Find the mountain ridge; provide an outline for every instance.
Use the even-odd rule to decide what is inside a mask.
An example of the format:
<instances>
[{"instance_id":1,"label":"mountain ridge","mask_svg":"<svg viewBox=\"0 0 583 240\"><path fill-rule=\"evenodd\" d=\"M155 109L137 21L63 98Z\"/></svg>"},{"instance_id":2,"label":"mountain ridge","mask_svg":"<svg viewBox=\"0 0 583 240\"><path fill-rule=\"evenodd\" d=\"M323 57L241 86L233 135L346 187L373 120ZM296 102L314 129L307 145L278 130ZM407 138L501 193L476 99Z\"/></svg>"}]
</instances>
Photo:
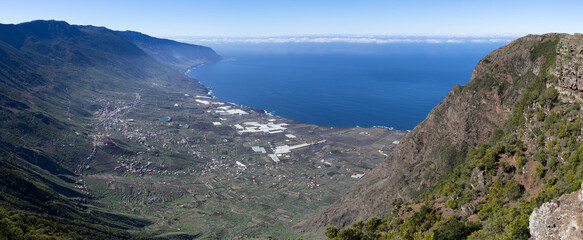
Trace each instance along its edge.
<instances>
[{"instance_id":1,"label":"mountain ridge","mask_svg":"<svg viewBox=\"0 0 583 240\"><path fill-rule=\"evenodd\" d=\"M330 141L311 138L308 145L321 159L301 158L304 171L323 169L303 175L307 180L286 178L294 171L283 171L285 165L267 165L271 160L249 150L261 141L274 142L264 134L242 148L221 148L221 143L244 143L240 133L226 126L242 119L241 115L228 119L222 113L235 105L218 107L216 114L202 120L203 115L188 115L184 112L209 113L222 103L208 98L206 89L180 72L199 63L221 59L211 50L129 32L117 32L102 27L70 25L59 21L35 21L16 25L0 25L0 179L0 217L11 220L10 231L2 229L3 234L44 234L61 238L129 239L134 238L176 239L205 237L226 238L264 237L256 232L276 224L275 233L295 220L288 211L300 211L306 216L308 208L285 209L284 202L316 203L336 198L311 189L336 190L322 186L351 175L339 167L350 162L340 160L360 153L358 144L342 142L338 145L327 145L343 139L336 133L342 131L357 136L376 135L388 145L392 142L385 139L391 132L376 130L347 129L335 130L302 125L293 130L313 135L325 134ZM404 138L384 162L351 187L348 193L314 218L296 225L294 229L307 232L320 231L331 225L342 228L338 234L357 229L371 229L394 237L445 236L451 228L463 229L457 239L473 234L474 240L496 234L521 238L527 237L528 214L545 202L579 188L583 157L581 130L581 93L583 55L581 35L547 34L523 37L487 55L477 65L468 84L455 87L427 118ZM241 157L227 175L213 175L212 169L226 170L233 156ZM225 225L223 219L249 220L249 225ZM246 177L243 172L256 166L267 170ZM27 219L36 221L36 232L19 223ZM108 202L99 202L102 198L117 206L119 213L104 209ZM228 202L236 200L244 205L219 205L218 200ZM141 233L153 220L162 225ZM195 224L194 215L214 220ZM143 214L157 209L166 210L158 216ZM274 117L260 116L261 121L279 121ZM203 179L200 183L185 177L196 175ZM370 162L363 162L358 171L365 171ZM275 205L267 205L274 198L283 200ZM212 146L208 153L198 145ZM247 192L247 185L260 190ZM287 165L300 161L283 160ZM234 182L221 182L221 176ZM135 211L148 219L132 215ZM298 154L307 157L307 149ZM276 140L287 144L290 139ZM381 221L373 216L387 217Z\"/></svg>"},{"instance_id":2,"label":"mountain ridge","mask_svg":"<svg viewBox=\"0 0 583 240\"><path fill-rule=\"evenodd\" d=\"M116 33L133 43L159 61L168 65L169 66L181 71L185 71L191 68L204 63L218 61L223 58L217 54L211 48L198 45L183 43L171 40L152 37L135 31L117 31Z\"/></svg>"},{"instance_id":3,"label":"mountain ridge","mask_svg":"<svg viewBox=\"0 0 583 240\"><path fill-rule=\"evenodd\" d=\"M105 107L95 100L107 95L120 94L111 90L139 91L156 82L169 86L183 85L204 92L204 88L179 72L162 63L114 31L101 27L71 25L63 21L39 20L18 24L0 24L0 153L1 183L0 205L3 218L12 219L10 225L3 225L2 234L10 238L22 236L38 236L43 234L65 239L77 239L85 237L101 239L121 239L136 238L128 230L142 228L150 224L150 220L114 213L88 203L93 196L85 190L83 180L83 161L91 161L89 157L92 150L101 156L112 155L103 149L95 149L92 142L90 123L94 122L92 111ZM19 221L33 221L39 224L21 225ZM39 229L52 229L34 231L35 227Z\"/></svg>"},{"instance_id":4,"label":"mountain ridge","mask_svg":"<svg viewBox=\"0 0 583 240\"><path fill-rule=\"evenodd\" d=\"M376 203L384 206L386 210L373 209L372 217L366 217L370 212L362 212L375 207L371 201L365 203L373 206L360 206L352 216L363 217L359 219L342 216L334 219L342 225L339 229L333 225L326 227L326 236L331 239L580 239L581 197L583 149L583 136L581 125L583 114L580 84L583 80L583 34L544 34L523 37L502 48L509 51L497 56L493 51L476 66L477 74L486 78L473 78L465 87L477 86L496 94L502 102L509 98L515 99L510 116L505 118L502 125L489 135L487 140L469 149L460 163L416 196L414 191L408 191L409 195L401 198L393 196L392 202ZM389 185L380 195L385 195L400 191ZM472 105L486 104L486 101L470 102L471 98L464 97ZM340 201L333 204L348 208L350 203ZM415 176L406 176L405 180L415 181ZM325 213L336 214L328 209ZM439 174L429 171L428 174Z\"/></svg>"},{"instance_id":5,"label":"mountain ridge","mask_svg":"<svg viewBox=\"0 0 583 240\"><path fill-rule=\"evenodd\" d=\"M389 213L393 207L391 203L398 199L411 201L450 170L462 162L468 152L480 144L486 143L494 131L512 117L514 106L529 83L534 80L535 74L529 71L538 72L543 66L544 60L537 59L531 60L531 49L535 43L542 42L544 38L559 38L565 34L549 34L545 35L530 35L519 39L490 53L479 62L473 72L470 82L463 86L455 86L441 103L433 109L425 120L403 138L395 150L389 154L386 161L354 185L348 193L325 211L311 220L295 226L297 230L309 231L329 226L348 227L354 222Z\"/></svg>"},{"instance_id":6,"label":"mountain ridge","mask_svg":"<svg viewBox=\"0 0 583 240\"><path fill-rule=\"evenodd\" d=\"M0 25L0 90L0 211L3 222L9 221L8 230L0 229L0 236L12 238L45 234L59 238L126 239L256 238L295 237L302 234L291 231L291 226L334 201L355 181L354 177L373 168L405 133L401 131L384 129L332 128L299 123L253 109L212 98L204 86L184 74L185 69L207 60L208 55L195 59L199 46L180 54L188 45L141 35L137 40L149 44L140 47L117 32L103 27L70 25L60 21L35 21L31 23ZM21 223L28 220L37 222L29 226ZM218 59L216 53L201 48ZM147 50L157 51L157 58ZM177 43L179 51L171 50ZM165 47L155 47L160 41Z\"/></svg>"}]
</instances>

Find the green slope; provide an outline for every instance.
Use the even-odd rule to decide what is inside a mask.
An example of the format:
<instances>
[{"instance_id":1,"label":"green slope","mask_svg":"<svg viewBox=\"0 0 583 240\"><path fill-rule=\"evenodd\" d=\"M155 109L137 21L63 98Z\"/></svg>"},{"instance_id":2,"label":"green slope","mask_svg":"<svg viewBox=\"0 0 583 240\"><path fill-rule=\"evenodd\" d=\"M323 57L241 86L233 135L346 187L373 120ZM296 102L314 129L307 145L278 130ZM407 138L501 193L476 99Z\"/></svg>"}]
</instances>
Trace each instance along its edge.
<instances>
[{"instance_id":1,"label":"green slope","mask_svg":"<svg viewBox=\"0 0 583 240\"><path fill-rule=\"evenodd\" d=\"M583 114L580 89L570 81L572 71L580 66L582 57L579 51L583 42L581 35L545 35L526 37L515 41L505 48L510 52L518 51L517 45L526 50L527 61L532 61L527 71L513 75L513 81L503 84L494 78L485 78L474 80L463 87L480 89L487 88L504 96L518 98L510 118L490 136L489 141L474 148L465 156L463 162L445 175L435 184L426 189L422 195L410 201L396 200L391 203L392 212L380 213L380 218L375 217L355 223L345 228L328 227L326 235L332 239L530 239L529 217L534 209L546 202L579 189L583 179L583 135L581 131ZM495 64L491 70L501 71L514 67ZM509 53L505 56L510 59L513 54ZM493 60L487 57L481 62Z\"/></svg>"},{"instance_id":2,"label":"green slope","mask_svg":"<svg viewBox=\"0 0 583 240\"><path fill-rule=\"evenodd\" d=\"M87 204L92 197L85 189L81 172L86 161L101 161L97 158L89 158L93 150L92 126L95 122L92 112L106 107L101 100L114 96L119 99L130 101L134 98L134 93L150 88L154 83L169 87L182 85L189 81L183 74L163 64L117 33L105 28L89 26L76 26L57 21L34 21L15 25L0 25L0 203L2 220L0 220L0 238L15 239L30 236L34 238L51 237L70 239L80 238L99 239L122 239L143 237L130 234L128 230L139 229L150 224L150 220L109 212ZM204 89L201 85L191 84L192 88ZM103 150L97 150L98 154L107 155ZM24 226L22 222L30 222L29 226Z\"/></svg>"}]
</instances>

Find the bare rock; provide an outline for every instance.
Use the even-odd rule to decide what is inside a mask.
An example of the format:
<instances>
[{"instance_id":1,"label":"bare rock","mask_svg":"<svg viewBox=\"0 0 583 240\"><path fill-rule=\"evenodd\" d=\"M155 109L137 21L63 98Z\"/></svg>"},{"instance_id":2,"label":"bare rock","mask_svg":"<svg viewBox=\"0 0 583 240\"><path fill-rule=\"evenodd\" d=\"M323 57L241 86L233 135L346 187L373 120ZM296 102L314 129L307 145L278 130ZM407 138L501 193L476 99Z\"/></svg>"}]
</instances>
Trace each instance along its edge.
<instances>
[{"instance_id":1,"label":"bare rock","mask_svg":"<svg viewBox=\"0 0 583 240\"><path fill-rule=\"evenodd\" d=\"M475 168L472 172L470 186L471 184L472 189L475 189L484 190L486 186L486 182L484 174L484 171L482 171L477 168Z\"/></svg>"},{"instance_id":2,"label":"bare rock","mask_svg":"<svg viewBox=\"0 0 583 240\"><path fill-rule=\"evenodd\" d=\"M558 199L545 203L534 210L529 219L529 226L531 237L531 239L541 240L564 239L583 239L583 192L581 189L580 191L564 195Z\"/></svg>"},{"instance_id":3,"label":"bare rock","mask_svg":"<svg viewBox=\"0 0 583 240\"><path fill-rule=\"evenodd\" d=\"M560 40L560 46L558 50L558 58L556 62L556 69L554 69L554 74L558 76L558 85L561 87L581 92L583 89L583 48L580 37L574 36L568 36Z\"/></svg>"},{"instance_id":4,"label":"bare rock","mask_svg":"<svg viewBox=\"0 0 583 240\"><path fill-rule=\"evenodd\" d=\"M541 58L531 59L531 50L542 43L556 40L564 35L550 34L548 35L530 35L515 41L490 53L478 63L473 72L470 82L463 86L455 86L447 95L443 101L430 112L426 119L404 137L383 163L359 180L344 196L318 215L294 226L294 230L305 232L325 231L326 226L346 227L359 220L365 220L373 216L382 216L392 210L392 202L399 198L409 202L436 182L449 169L456 166L458 158L463 158L468 151L487 141L494 130L503 125L512 116L512 109L526 87L535 77L545 59ZM473 180L473 188L485 188L483 173L475 172Z\"/></svg>"}]
</instances>

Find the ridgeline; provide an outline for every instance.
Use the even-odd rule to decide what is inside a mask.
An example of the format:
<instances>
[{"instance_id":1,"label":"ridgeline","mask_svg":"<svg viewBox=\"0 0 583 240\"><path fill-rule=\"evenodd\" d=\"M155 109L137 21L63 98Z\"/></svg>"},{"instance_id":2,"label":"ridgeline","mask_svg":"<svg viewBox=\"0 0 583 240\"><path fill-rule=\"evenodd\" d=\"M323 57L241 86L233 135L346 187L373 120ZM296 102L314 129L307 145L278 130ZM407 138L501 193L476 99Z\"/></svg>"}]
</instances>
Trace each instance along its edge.
<instances>
[{"instance_id":1,"label":"ridgeline","mask_svg":"<svg viewBox=\"0 0 583 240\"><path fill-rule=\"evenodd\" d=\"M305 230L326 229L326 235L331 239L467 239L577 239L581 238L579 222L581 208L576 193L568 194L579 189L582 182L583 138L581 127L582 116L583 42L583 35L548 34L526 36L490 53L478 63L468 84L454 87L442 103L433 109L426 119L404 138L383 164L354 185L347 194L318 216L295 227ZM570 216L564 220L553 216Z\"/></svg>"},{"instance_id":2,"label":"ridgeline","mask_svg":"<svg viewBox=\"0 0 583 240\"><path fill-rule=\"evenodd\" d=\"M561 237L580 238L580 188L583 178L582 92L583 88L583 36L562 34L528 35L488 54L478 63L468 84L454 87L442 102L410 133L382 129L332 128L297 123L208 97L206 88L182 73L190 67L223 59L210 48L151 37L137 32L121 32L93 26L77 26L58 21L35 21L14 25L0 25L0 239L195 239L286 238L294 235L335 239L549 239Z\"/></svg>"},{"instance_id":3,"label":"ridgeline","mask_svg":"<svg viewBox=\"0 0 583 240\"><path fill-rule=\"evenodd\" d=\"M204 88L169 66L187 66L191 64L221 59L212 49L193 45L179 47L189 56L181 56L188 61L173 60L170 64L167 60L166 53L157 53L158 59L153 58L127 39L128 35L100 27L71 25L58 21L35 21L14 25L0 25L0 183L0 216L2 220L0 235L9 239L53 238L60 239L117 239L140 238L140 234L130 234L128 230L142 228L152 223L149 219L112 212L101 207L90 204L92 197L83 180L83 173L88 162L96 155L106 158L112 153L94 146L91 126L96 120L92 118L93 112L105 107L99 100L113 95L125 99L134 99L134 92L147 93L154 83L162 84L170 88L187 86L205 92ZM137 41L152 42L142 48L153 48L162 40L143 35ZM164 41L164 49L172 49L172 42ZM193 58L192 51L200 54L198 58ZM171 55L181 57L176 51Z\"/></svg>"}]
</instances>

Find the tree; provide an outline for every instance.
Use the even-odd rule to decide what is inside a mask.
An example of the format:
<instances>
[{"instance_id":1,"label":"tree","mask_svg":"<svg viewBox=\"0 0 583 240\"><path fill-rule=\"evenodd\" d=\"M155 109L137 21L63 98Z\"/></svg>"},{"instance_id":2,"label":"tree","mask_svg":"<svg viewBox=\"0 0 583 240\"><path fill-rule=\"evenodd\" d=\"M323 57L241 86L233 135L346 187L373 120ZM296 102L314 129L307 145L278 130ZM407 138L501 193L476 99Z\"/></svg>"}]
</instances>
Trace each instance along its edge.
<instances>
[{"instance_id":1,"label":"tree","mask_svg":"<svg viewBox=\"0 0 583 240\"><path fill-rule=\"evenodd\" d=\"M329 239L333 239L337 237L339 231L336 227L332 226L328 226L330 227L327 227L326 231L326 235Z\"/></svg>"},{"instance_id":2,"label":"tree","mask_svg":"<svg viewBox=\"0 0 583 240\"><path fill-rule=\"evenodd\" d=\"M376 217L373 217L367 221L365 227L365 229L367 233L375 233L380 225L382 224L382 220Z\"/></svg>"},{"instance_id":3,"label":"tree","mask_svg":"<svg viewBox=\"0 0 583 240\"><path fill-rule=\"evenodd\" d=\"M453 218L446 224L441 227L435 231L435 239L440 240L455 240L466 239L471 233L480 229L481 225L477 223L471 222L465 223L459 222L458 218Z\"/></svg>"},{"instance_id":4,"label":"tree","mask_svg":"<svg viewBox=\"0 0 583 240\"><path fill-rule=\"evenodd\" d=\"M350 228L346 228L348 229L343 229L338 232L338 239L343 240L359 240L363 239L363 235L362 232L361 232L356 229Z\"/></svg>"},{"instance_id":5,"label":"tree","mask_svg":"<svg viewBox=\"0 0 583 240\"><path fill-rule=\"evenodd\" d=\"M506 183L504 189L504 194L507 198L511 200L515 200L521 197L522 195L523 188L516 180L512 179Z\"/></svg>"}]
</instances>

